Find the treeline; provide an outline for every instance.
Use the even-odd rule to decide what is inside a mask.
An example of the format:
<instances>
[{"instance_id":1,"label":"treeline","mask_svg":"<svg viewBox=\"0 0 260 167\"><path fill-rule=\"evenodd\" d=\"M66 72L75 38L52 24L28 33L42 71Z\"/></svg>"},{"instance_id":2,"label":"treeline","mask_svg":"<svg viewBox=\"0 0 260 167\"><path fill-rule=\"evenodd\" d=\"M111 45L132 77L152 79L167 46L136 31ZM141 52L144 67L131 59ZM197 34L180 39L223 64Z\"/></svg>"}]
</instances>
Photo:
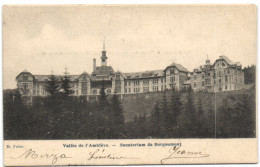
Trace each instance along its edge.
<instances>
[{"instance_id":1,"label":"treeline","mask_svg":"<svg viewBox=\"0 0 260 167\"><path fill-rule=\"evenodd\" d=\"M255 65L251 65L251 66L244 67L244 80L245 84L256 83L255 80L256 82L256 67Z\"/></svg>"},{"instance_id":2,"label":"treeline","mask_svg":"<svg viewBox=\"0 0 260 167\"><path fill-rule=\"evenodd\" d=\"M230 94L226 92L227 95L223 95L224 92L217 93L199 92L194 93L191 89L187 93L180 93L176 91L172 91L170 99L167 99L164 92L162 99L155 104L150 118L145 115L136 116L133 121L127 124L130 134L129 136L133 138L244 138L255 137L256 123L256 118L255 113L256 109L255 96L254 90L251 90L247 93Z\"/></svg>"},{"instance_id":3,"label":"treeline","mask_svg":"<svg viewBox=\"0 0 260 167\"><path fill-rule=\"evenodd\" d=\"M106 96L100 96L99 101L92 103L87 102L85 96L77 97L69 96L66 98L52 96L44 97L35 97L33 100L32 105L27 105L17 89L15 90L9 90L4 92L4 138L7 139L97 139L124 138L125 131L123 109L117 95L113 95L110 99Z\"/></svg>"},{"instance_id":4,"label":"treeline","mask_svg":"<svg viewBox=\"0 0 260 167\"><path fill-rule=\"evenodd\" d=\"M96 138L100 139L119 138L124 138L125 131L123 111L120 100L116 94L109 98L105 93L105 89L104 85L101 87L100 92L99 100L93 103L88 103L85 96L77 97L70 96L73 92L71 85L70 78L66 74L60 83L54 75L51 75L48 80L45 89L48 93L48 97L33 97L31 105L25 105L31 100L21 96L18 89L4 91L4 138L7 139L81 139L91 139Z\"/></svg>"},{"instance_id":5,"label":"treeline","mask_svg":"<svg viewBox=\"0 0 260 167\"><path fill-rule=\"evenodd\" d=\"M59 84L55 76L50 76L46 89L50 94L46 97L33 97L31 105L27 105L26 100L17 90L4 90L4 137L6 140L11 139L120 139L143 138L221 138L244 137L255 137L255 103L255 90L251 90L246 93L240 93L222 92L218 93L198 92L194 93L191 89L186 92L180 92L173 90L164 91L162 98L158 96L158 100L155 104L150 114L136 115L132 121L128 122L125 121L123 105L117 94L106 96L104 84L100 90L100 94L98 100L94 102L88 102L86 96L75 97L70 95L72 92L69 78L62 80L62 84Z\"/></svg>"}]
</instances>

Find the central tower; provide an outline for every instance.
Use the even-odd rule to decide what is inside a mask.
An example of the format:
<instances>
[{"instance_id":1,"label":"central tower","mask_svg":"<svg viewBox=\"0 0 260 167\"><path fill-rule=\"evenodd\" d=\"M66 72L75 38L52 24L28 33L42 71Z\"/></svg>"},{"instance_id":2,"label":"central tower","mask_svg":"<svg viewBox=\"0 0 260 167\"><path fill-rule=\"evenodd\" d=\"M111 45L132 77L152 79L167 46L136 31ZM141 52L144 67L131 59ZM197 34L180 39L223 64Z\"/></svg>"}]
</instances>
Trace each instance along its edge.
<instances>
[{"instance_id":1,"label":"central tower","mask_svg":"<svg viewBox=\"0 0 260 167\"><path fill-rule=\"evenodd\" d=\"M107 59L105 47L105 39L104 37L103 43L103 47L101 59L101 66L107 66Z\"/></svg>"}]
</instances>

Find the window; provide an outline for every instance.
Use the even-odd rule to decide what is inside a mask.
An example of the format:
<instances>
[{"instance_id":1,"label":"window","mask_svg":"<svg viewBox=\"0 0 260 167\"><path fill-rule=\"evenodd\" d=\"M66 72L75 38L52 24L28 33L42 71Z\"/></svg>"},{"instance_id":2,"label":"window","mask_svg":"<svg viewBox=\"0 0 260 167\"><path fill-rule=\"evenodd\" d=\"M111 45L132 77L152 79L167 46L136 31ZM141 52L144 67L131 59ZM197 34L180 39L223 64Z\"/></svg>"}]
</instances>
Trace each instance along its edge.
<instances>
[{"instance_id":1,"label":"window","mask_svg":"<svg viewBox=\"0 0 260 167\"><path fill-rule=\"evenodd\" d=\"M28 89L28 83L23 83L23 89Z\"/></svg>"},{"instance_id":2,"label":"window","mask_svg":"<svg viewBox=\"0 0 260 167\"><path fill-rule=\"evenodd\" d=\"M204 79L205 78L205 74L202 74L202 79Z\"/></svg>"},{"instance_id":3,"label":"window","mask_svg":"<svg viewBox=\"0 0 260 167\"><path fill-rule=\"evenodd\" d=\"M78 90L77 89L75 93L76 93L77 96L78 94Z\"/></svg>"},{"instance_id":4,"label":"window","mask_svg":"<svg viewBox=\"0 0 260 167\"><path fill-rule=\"evenodd\" d=\"M81 83L81 89L82 95L86 95L87 93L87 83Z\"/></svg>"},{"instance_id":5,"label":"window","mask_svg":"<svg viewBox=\"0 0 260 167\"><path fill-rule=\"evenodd\" d=\"M149 92L149 87L143 87L143 92Z\"/></svg>"},{"instance_id":6,"label":"window","mask_svg":"<svg viewBox=\"0 0 260 167\"><path fill-rule=\"evenodd\" d=\"M23 76L23 81L28 81L28 76Z\"/></svg>"},{"instance_id":7,"label":"window","mask_svg":"<svg viewBox=\"0 0 260 167\"><path fill-rule=\"evenodd\" d=\"M157 84L158 83L158 79L153 79L153 84Z\"/></svg>"},{"instance_id":8,"label":"window","mask_svg":"<svg viewBox=\"0 0 260 167\"><path fill-rule=\"evenodd\" d=\"M129 88L129 93L131 93L131 88Z\"/></svg>"},{"instance_id":9,"label":"window","mask_svg":"<svg viewBox=\"0 0 260 167\"><path fill-rule=\"evenodd\" d=\"M171 77L170 76L170 81L172 84L175 80L175 76Z\"/></svg>"},{"instance_id":10,"label":"window","mask_svg":"<svg viewBox=\"0 0 260 167\"><path fill-rule=\"evenodd\" d=\"M134 85L139 85L139 80L135 80L137 81L134 81Z\"/></svg>"},{"instance_id":11,"label":"window","mask_svg":"<svg viewBox=\"0 0 260 167\"><path fill-rule=\"evenodd\" d=\"M137 93L139 92L139 88L134 88L134 92Z\"/></svg>"},{"instance_id":12,"label":"window","mask_svg":"<svg viewBox=\"0 0 260 167\"><path fill-rule=\"evenodd\" d=\"M194 82L194 88L196 88L196 82Z\"/></svg>"},{"instance_id":13,"label":"window","mask_svg":"<svg viewBox=\"0 0 260 167\"><path fill-rule=\"evenodd\" d=\"M83 81L86 81L86 75L83 76Z\"/></svg>"},{"instance_id":14,"label":"window","mask_svg":"<svg viewBox=\"0 0 260 167\"><path fill-rule=\"evenodd\" d=\"M37 95L39 95L39 90L37 90Z\"/></svg>"},{"instance_id":15,"label":"window","mask_svg":"<svg viewBox=\"0 0 260 167\"><path fill-rule=\"evenodd\" d=\"M75 84L76 90L78 87L78 83Z\"/></svg>"},{"instance_id":16,"label":"window","mask_svg":"<svg viewBox=\"0 0 260 167\"><path fill-rule=\"evenodd\" d=\"M172 67L170 70L170 74L174 74L174 69Z\"/></svg>"},{"instance_id":17,"label":"window","mask_svg":"<svg viewBox=\"0 0 260 167\"><path fill-rule=\"evenodd\" d=\"M204 80L203 82L202 80L202 86L206 85L205 84Z\"/></svg>"},{"instance_id":18,"label":"window","mask_svg":"<svg viewBox=\"0 0 260 167\"><path fill-rule=\"evenodd\" d=\"M118 75L120 74L116 75L116 80L120 80L120 75Z\"/></svg>"},{"instance_id":19,"label":"window","mask_svg":"<svg viewBox=\"0 0 260 167\"><path fill-rule=\"evenodd\" d=\"M127 93L127 88L125 88L125 93Z\"/></svg>"},{"instance_id":20,"label":"window","mask_svg":"<svg viewBox=\"0 0 260 167\"><path fill-rule=\"evenodd\" d=\"M194 75L194 80L196 80L196 75Z\"/></svg>"},{"instance_id":21,"label":"window","mask_svg":"<svg viewBox=\"0 0 260 167\"><path fill-rule=\"evenodd\" d=\"M219 79L219 83L221 83L221 79Z\"/></svg>"},{"instance_id":22,"label":"window","mask_svg":"<svg viewBox=\"0 0 260 167\"><path fill-rule=\"evenodd\" d=\"M225 88L226 90L228 86L226 85L228 84L225 84Z\"/></svg>"},{"instance_id":23,"label":"window","mask_svg":"<svg viewBox=\"0 0 260 167\"><path fill-rule=\"evenodd\" d=\"M163 83L163 78L161 78L161 83Z\"/></svg>"},{"instance_id":24,"label":"window","mask_svg":"<svg viewBox=\"0 0 260 167\"><path fill-rule=\"evenodd\" d=\"M230 74L230 69L228 69L227 73Z\"/></svg>"},{"instance_id":25,"label":"window","mask_svg":"<svg viewBox=\"0 0 260 167\"><path fill-rule=\"evenodd\" d=\"M228 82L228 76L225 76L225 82Z\"/></svg>"},{"instance_id":26,"label":"window","mask_svg":"<svg viewBox=\"0 0 260 167\"><path fill-rule=\"evenodd\" d=\"M93 90L93 95L96 95L97 94L97 90Z\"/></svg>"},{"instance_id":27,"label":"window","mask_svg":"<svg viewBox=\"0 0 260 167\"><path fill-rule=\"evenodd\" d=\"M158 86L153 86L153 91L158 91Z\"/></svg>"}]
</instances>

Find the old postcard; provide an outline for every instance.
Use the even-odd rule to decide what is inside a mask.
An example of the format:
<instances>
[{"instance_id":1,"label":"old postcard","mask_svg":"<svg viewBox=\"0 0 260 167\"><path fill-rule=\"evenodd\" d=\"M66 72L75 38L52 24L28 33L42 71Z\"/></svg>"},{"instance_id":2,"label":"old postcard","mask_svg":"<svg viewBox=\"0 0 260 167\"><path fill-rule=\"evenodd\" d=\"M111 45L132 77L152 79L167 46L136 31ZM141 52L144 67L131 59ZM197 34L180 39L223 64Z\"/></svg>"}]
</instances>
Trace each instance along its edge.
<instances>
[{"instance_id":1,"label":"old postcard","mask_svg":"<svg viewBox=\"0 0 260 167\"><path fill-rule=\"evenodd\" d=\"M257 163L257 107L256 103L257 21L257 10L255 5L25 5L4 5L3 10L3 108L4 118L4 166L61 165L95 165L156 164L205 164L228 163Z\"/></svg>"}]
</instances>

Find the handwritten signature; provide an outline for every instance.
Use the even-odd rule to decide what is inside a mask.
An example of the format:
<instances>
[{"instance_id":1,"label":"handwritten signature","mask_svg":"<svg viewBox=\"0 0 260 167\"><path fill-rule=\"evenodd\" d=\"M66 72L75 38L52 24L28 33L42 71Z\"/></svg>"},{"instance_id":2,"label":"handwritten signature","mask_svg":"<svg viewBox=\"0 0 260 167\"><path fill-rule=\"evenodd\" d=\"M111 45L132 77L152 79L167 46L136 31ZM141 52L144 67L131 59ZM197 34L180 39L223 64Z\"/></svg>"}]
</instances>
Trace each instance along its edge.
<instances>
[{"instance_id":1,"label":"handwritten signature","mask_svg":"<svg viewBox=\"0 0 260 167\"><path fill-rule=\"evenodd\" d=\"M181 151L181 146L175 146L169 150L170 155L169 155L165 158L161 159L161 164L163 164L172 159L181 158L202 158L209 157L209 154L205 154L201 152L197 152L187 151L183 149Z\"/></svg>"},{"instance_id":2,"label":"handwritten signature","mask_svg":"<svg viewBox=\"0 0 260 167\"><path fill-rule=\"evenodd\" d=\"M10 157L13 159L18 159L22 158L27 159L50 159L53 165L60 159L71 158L73 157L69 157L65 154L47 154L49 153L40 154L35 151L31 149L29 149L27 150L19 156L17 157Z\"/></svg>"},{"instance_id":3,"label":"handwritten signature","mask_svg":"<svg viewBox=\"0 0 260 167\"><path fill-rule=\"evenodd\" d=\"M129 157L128 157L120 155L121 152L113 153L107 153L105 149L98 149L93 152L91 152L90 151L89 156L88 160L97 159L108 159L112 160L127 159L137 159L139 158Z\"/></svg>"}]
</instances>

